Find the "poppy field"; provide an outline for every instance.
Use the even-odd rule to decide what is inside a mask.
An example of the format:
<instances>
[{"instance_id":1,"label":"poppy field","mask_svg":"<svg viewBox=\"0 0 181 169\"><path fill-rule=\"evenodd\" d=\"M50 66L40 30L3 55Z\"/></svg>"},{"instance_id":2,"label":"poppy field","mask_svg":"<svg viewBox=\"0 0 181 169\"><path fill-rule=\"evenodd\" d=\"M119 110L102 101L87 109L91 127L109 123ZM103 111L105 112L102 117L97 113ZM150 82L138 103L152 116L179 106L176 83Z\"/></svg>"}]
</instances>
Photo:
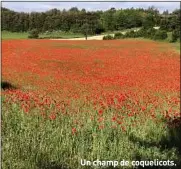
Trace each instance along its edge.
<instances>
[{"instance_id":1,"label":"poppy field","mask_svg":"<svg viewBox=\"0 0 181 169\"><path fill-rule=\"evenodd\" d=\"M61 40L57 41L49 40L2 40L2 119L1 123L2 131L3 152L2 157L2 167L10 169L52 169L97 168L112 168L109 166L82 166L80 162L82 158L92 161L97 159L102 160L116 160L120 161L123 159L130 161L135 160L170 160L174 161L174 165L163 166L160 168L180 168L181 163L180 130L181 119L180 114L180 54L170 44L161 42L156 42L149 40L137 40L128 39L124 40L100 41L65 41ZM130 166L124 167L127 168L141 168L141 166ZM118 165L117 168L124 168ZM158 165L151 168L158 168Z\"/></svg>"}]
</instances>

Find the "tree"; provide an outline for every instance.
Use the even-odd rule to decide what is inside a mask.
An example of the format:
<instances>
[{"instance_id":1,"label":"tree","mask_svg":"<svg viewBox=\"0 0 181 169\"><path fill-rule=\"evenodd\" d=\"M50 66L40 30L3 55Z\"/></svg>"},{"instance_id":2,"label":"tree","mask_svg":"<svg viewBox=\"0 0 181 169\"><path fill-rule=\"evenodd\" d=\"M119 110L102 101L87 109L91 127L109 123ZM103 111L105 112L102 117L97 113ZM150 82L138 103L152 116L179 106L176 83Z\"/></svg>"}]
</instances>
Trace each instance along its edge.
<instances>
[{"instance_id":1,"label":"tree","mask_svg":"<svg viewBox=\"0 0 181 169\"><path fill-rule=\"evenodd\" d=\"M86 41L87 39L87 37L90 32L90 25L87 23L86 23L82 25L81 30L82 34L84 34Z\"/></svg>"},{"instance_id":2,"label":"tree","mask_svg":"<svg viewBox=\"0 0 181 169\"><path fill-rule=\"evenodd\" d=\"M115 30L115 26L116 28L114 13L115 15L116 11L114 8L111 8L111 9L104 12L102 16L103 22L103 23L105 30L111 30L111 31Z\"/></svg>"},{"instance_id":3,"label":"tree","mask_svg":"<svg viewBox=\"0 0 181 169\"><path fill-rule=\"evenodd\" d=\"M180 39L180 30L174 30L172 33L171 42L170 40L171 43L176 42L179 37Z\"/></svg>"},{"instance_id":4,"label":"tree","mask_svg":"<svg viewBox=\"0 0 181 169\"><path fill-rule=\"evenodd\" d=\"M147 15L144 20L143 23L143 27L147 29L147 28L151 28L155 26L154 16L151 14L147 14Z\"/></svg>"}]
</instances>

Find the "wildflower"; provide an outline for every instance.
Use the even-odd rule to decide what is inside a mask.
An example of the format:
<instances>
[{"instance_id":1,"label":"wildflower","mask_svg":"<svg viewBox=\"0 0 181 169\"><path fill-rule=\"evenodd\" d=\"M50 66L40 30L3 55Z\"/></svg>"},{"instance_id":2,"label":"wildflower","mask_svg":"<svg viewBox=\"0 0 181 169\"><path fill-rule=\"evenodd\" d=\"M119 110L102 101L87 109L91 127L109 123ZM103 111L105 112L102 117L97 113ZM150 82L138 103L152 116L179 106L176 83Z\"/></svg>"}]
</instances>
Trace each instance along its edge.
<instances>
[{"instance_id":1,"label":"wildflower","mask_svg":"<svg viewBox=\"0 0 181 169\"><path fill-rule=\"evenodd\" d=\"M101 110L103 109L99 110L98 114L101 116L103 114L103 110Z\"/></svg>"},{"instance_id":2,"label":"wildflower","mask_svg":"<svg viewBox=\"0 0 181 169\"><path fill-rule=\"evenodd\" d=\"M105 118L102 117L98 118L98 122L102 122L104 119Z\"/></svg>"},{"instance_id":3,"label":"wildflower","mask_svg":"<svg viewBox=\"0 0 181 169\"><path fill-rule=\"evenodd\" d=\"M77 131L76 128L72 128L72 132L73 136Z\"/></svg>"},{"instance_id":4,"label":"wildflower","mask_svg":"<svg viewBox=\"0 0 181 169\"><path fill-rule=\"evenodd\" d=\"M53 113L48 117L52 120L55 120L56 119L56 115Z\"/></svg>"},{"instance_id":5,"label":"wildflower","mask_svg":"<svg viewBox=\"0 0 181 169\"><path fill-rule=\"evenodd\" d=\"M146 110L146 108L147 107L143 106L141 107L142 111Z\"/></svg>"},{"instance_id":6,"label":"wildflower","mask_svg":"<svg viewBox=\"0 0 181 169\"><path fill-rule=\"evenodd\" d=\"M112 118L113 123L115 120L116 122L116 117L115 116L113 117Z\"/></svg>"}]
</instances>

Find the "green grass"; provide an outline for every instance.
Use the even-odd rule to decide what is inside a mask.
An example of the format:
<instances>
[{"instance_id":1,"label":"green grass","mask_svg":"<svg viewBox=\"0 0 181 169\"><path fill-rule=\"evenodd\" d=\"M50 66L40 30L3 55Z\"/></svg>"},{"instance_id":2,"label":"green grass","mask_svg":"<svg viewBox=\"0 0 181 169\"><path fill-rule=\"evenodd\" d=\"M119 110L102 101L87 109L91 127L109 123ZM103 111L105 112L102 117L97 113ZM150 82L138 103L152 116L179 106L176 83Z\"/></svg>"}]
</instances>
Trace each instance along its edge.
<instances>
[{"instance_id":1,"label":"green grass","mask_svg":"<svg viewBox=\"0 0 181 169\"><path fill-rule=\"evenodd\" d=\"M180 42L176 42L176 43L171 44L179 53L180 51Z\"/></svg>"},{"instance_id":2,"label":"green grass","mask_svg":"<svg viewBox=\"0 0 181 169\"><path fill-rule=\"evenodd\" d=\"M76 169L87 168L92 169L97 167L90 166L88 167L79 165L82 158L83 159L93 161L98 159L104 161L116 160L118 161L125 160L129 161L136 160L152 160L156 159L163 160L173 160L177 165L176 169L180 169L181 156L180 151L180 130L172 130L168 128L163 128L164 120L157 123L146 116L146 113L138 116L131 117L140 121L140 125L135 126L129 125L124 132L118 124L116 129L111 127L112 123L111 118L113 110L109 109L106 110L103 116L105 120L105 129L99 129L100 123L97 122L98 115L91 104L83 105L81 101L72 101L71 107L67 107L65 111L69 113L63 115L60 110L60 113L55 120L50 120L48 117L44 119L36 109L27 114L23 112L17 104L5 104L5 100L4 101L2 111L3 111L2 134L3 147L2 162L2 168L15 169ZM79 114L70 113L73 107L79 107ZM128 118L125 122L125 124L131 124L132 122L131 118ZM72 128L76 127L76 134L72 134ZM94 120L89 119L90 115L91 110ZM75 125L75 120L78 120L79 125ZM45 113L48 115L51 111L51 109ZM133 167L129 165L128 169L132 169ZM111 169L111 167L106 167L106 169ZM116 168L125 168L120 166ZM158 108L156 112L160 111Z\"/></svg>"},{"instance_id":3,"label":"green grass","mask_svg":"<svg viewBox=\"0 0 181 169\"><path fill-rule=\"evenodd\" d=\"M14 32L2 31L1 34L2 32L2 37L1 37L3 40L8 39L27 39L28 37L28 33L27 32L23 32L19 33L20 32Z\"/></svg>"},{"instance_id":4,"label":"green grass","mask_svg":"<svg viewBox=\"0 0 181 169\"><path fill-rule=\"evenodd\" d=\"M81 34L77 34L70 32L52 32L50 33L42 33L38 36L41 38L66 38L64 39L74 38L85 37ZM2 31L2 37L3 41L5 39L28 39L28 37L29 33L27 32L20 32L22 33L14 32Z\"/></svg>"}]
</instances>

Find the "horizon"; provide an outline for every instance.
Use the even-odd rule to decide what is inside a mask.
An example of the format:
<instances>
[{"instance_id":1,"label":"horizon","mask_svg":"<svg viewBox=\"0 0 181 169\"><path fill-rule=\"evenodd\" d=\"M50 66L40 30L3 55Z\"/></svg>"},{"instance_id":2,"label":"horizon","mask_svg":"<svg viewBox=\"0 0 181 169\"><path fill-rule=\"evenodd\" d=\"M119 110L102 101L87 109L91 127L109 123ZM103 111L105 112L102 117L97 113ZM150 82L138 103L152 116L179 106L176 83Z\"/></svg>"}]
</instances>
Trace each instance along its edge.
<instances>
[{"instance_id":1,"label":"horizon","mask_svg":"<svg viewBox=\"0 0 181 169\"><path fill-rule=\"evenodd\" d=\"M169 12L170 13L177 9L180 9L180 2L40 2L35 2L31 1L33 2L2 2L2 7L7 8L16 12L28 12L26 13L35 12L44 12L48 11L52 9L65 10L63 9L68 10L74 7L78 8L80 10L84 9L87 11L101 11L99 10L105 11L115 7L116 10L123 9L131 9L129 8L140 9L138 8L148 9L149 7L153 7L159 11L161 13L164 11L168 10Z\"/></svg>"}]
</instances>

